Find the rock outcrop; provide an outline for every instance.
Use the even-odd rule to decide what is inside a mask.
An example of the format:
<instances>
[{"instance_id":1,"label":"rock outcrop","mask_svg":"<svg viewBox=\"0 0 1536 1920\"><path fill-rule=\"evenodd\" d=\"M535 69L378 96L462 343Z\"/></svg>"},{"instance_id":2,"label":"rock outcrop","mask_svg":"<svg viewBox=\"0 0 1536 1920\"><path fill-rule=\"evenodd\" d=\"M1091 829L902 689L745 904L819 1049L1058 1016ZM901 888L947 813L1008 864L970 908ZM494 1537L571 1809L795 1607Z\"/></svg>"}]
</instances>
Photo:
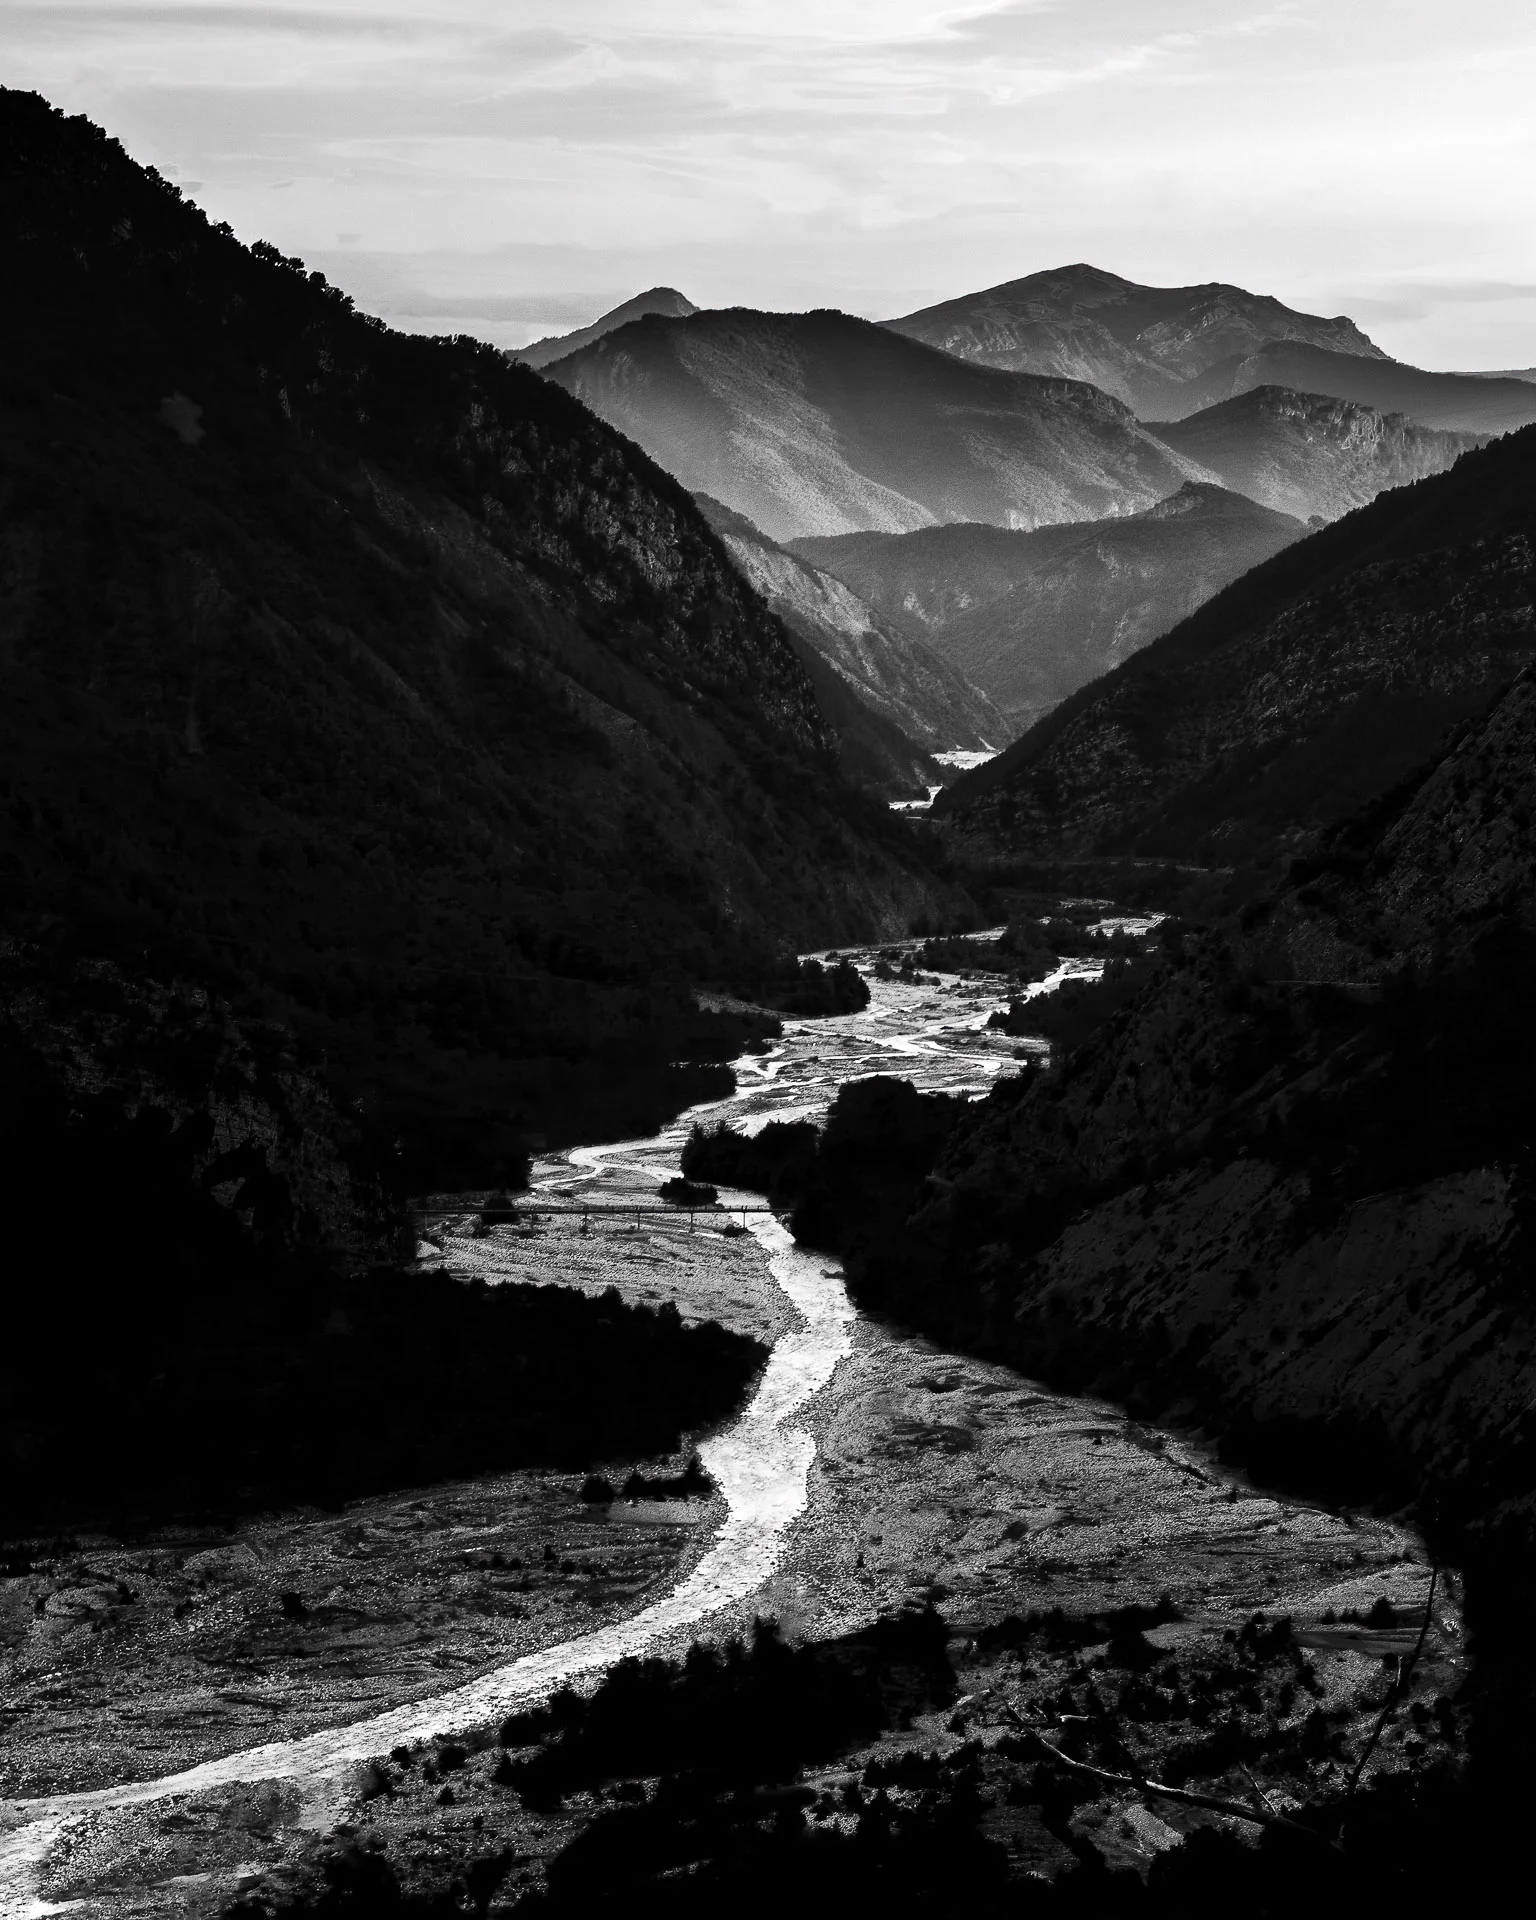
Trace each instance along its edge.
<instances>
[{"instance_id":1,"label":"rock outcrop","mask_svg":"<svg viewBox=\"0 0 1536 1920\"><path fill-rule=\"evenodd\" d=\"M1447 468L1479 442L1476 435L1429 430L1398 414L1383 415L1370 407L1284 387L1263 386L1158 428L1162 439L1219 475L1225 485L1270 508L1303 520L1330 521L1374 499L1382 490L1406 485Z\"/></svg>"},{"instance_id":2,"label":"rock outcrop","mask_svg":"<svg viewBox=\"0 0 1536 1920\"><path fill-rule=\"evenodd\" d=\"M1404 414L1422 428L1483 435L1508 433L1536 421L1536 389L1517 375L1479 375L1425 371L1380 355L1367 357L1320 342L1278 337L1214 363L1184 388L1168 418L1177 418L1257 388L1280 386L1311 395L1324 395L1389 414Z\"/></svg>"}]
</instances>

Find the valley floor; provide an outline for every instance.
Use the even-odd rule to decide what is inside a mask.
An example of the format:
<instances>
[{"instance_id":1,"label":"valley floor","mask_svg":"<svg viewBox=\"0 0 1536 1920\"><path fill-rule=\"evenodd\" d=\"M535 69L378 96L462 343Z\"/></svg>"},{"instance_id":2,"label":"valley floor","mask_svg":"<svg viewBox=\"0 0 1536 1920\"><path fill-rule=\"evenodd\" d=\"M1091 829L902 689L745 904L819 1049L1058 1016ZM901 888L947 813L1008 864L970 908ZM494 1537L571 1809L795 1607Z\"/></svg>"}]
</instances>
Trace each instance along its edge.
<instances>
[{"instance_id":1,"label":"valley floor","mask_svg":"<svg viewBox=\"0 0 1536 1920\"><path fill-rule=\"evenodd\" d=\"M297 1735L411 1698L417 1740L433 1730L432 1696L507 1658L633 1612L721 1546L720 1510L582 1509L571 1476L519 1475L262 1523L208 1544L141 1543L132 1557L86 1554L104 1620L99 1629L64 1587L11 1609L25 1632L7 1693L22 1740L0 1832L0 1901L80 1902L79 1913L188 1914L247 1887L299 1888L317 1849L372 1832L406 1883L441 1890L470 1858L499 1849L516 1857L500 1899L528 1887L595 1809L578 1797L535 1815L495 1778L495 1747L470 1752L443 1789L435 1767L397 1769L388 1793L359 1761L274 1766L272 1776L187 1788L143 1804L23 1803L22 1796L172 1771L210 1753ZM775 1615L790 1638L835 1638L905 1601L933 1601L948 1626L963 1698L806 1779L821 1793L855 1779L873 1755L1005 1741L1027 1692L1017 1657L988 1630L1032 1608L1089 1616L1167 1596L1175 1615L1150 1638L1182 1664L1216 1660L1254 1613L1293 1616L1313 1689L1347 1742L1383 1697L1383 1658L1407 1651L1425 1602L1430 1570L1416 1537L1387 1520L1355 1518L1252 1490L1189 1439L1142 1427L1108 1405L1043 1391L1007 1369L951 1354L839 1308L836 1269L813 1255L812 1293L783 1289L784 1253L711 1223L613 1217L472 1234L468 1217L436 1221L422 1254L463 1274L557 1282L677 1307L814 1355L825 1379L784 1428L806 1439L766 1466L770 1532L740 1536L754 1573L728 1600L652 1633L645 1650L677 1655L695 1634L716 1641ZM750 1125L820 1112L845 1077L890 1070L930 1088L981 1088L1010 1067L1016 1043L984 1025L1003 983L877 981L864 1014L790 1024L778 1049L738 1062L739 1095L700 1114ZM656 1140L564 1153L534 1169L542 1196L621 1206L675 1171L691 1115ZM1172 1843L1184 1814L1148 1815L1137 1797L1109 1795L1074 1816L1111 1862L1144 1863ZM1453 1698L1464 1666L1454 1580L1442 1580L1419 1686ZM1038 1824L994 1822L1017 1874L1051 1871L1069 1856ZM134 1587L154 1629L139 1634L112 1617L111 1581ZM1403 1625L1376 1631L1336 1623L1384 1598ZM1377 1765L1408 1766L1424 1743L1392 1731ZM306 1617L285 1619L281 1592L299 1594Z\"/></svg>"}]
</instances>

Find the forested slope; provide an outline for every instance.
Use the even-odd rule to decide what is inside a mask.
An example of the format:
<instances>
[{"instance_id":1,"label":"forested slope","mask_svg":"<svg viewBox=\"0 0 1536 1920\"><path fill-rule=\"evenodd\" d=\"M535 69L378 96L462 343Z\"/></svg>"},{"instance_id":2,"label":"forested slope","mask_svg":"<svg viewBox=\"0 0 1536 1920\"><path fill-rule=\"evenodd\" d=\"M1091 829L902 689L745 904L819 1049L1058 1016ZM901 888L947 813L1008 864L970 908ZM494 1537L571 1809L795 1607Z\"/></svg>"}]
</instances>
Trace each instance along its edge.
<instances>
[{"instance_id":1,"label":"forested slope","mask_svg":"<svg viewBox=\"0 0 1536 1920\"><path fill-rule=\"evenodd\" d=\"M650 1122L669 1104L668 1062L734 1048L693 1013L688 978L749 982L764 950L900 926L937 897L879 806L859 801L835 773L826 725L787 634L732 568L689 497L643 455L557 388L476 343L395 336L272 248L245 249L85 120L65 120L34 95L0 95L3 205L16 298L0 317L0 440L4 461L3 930L34 953L101 957L148 979L186 978L294 1031L344 1104L408 1143L419 1179L463 1178L475 1138Z\"/></svg>"},{"instance_id":2,"label":"forested slope","mask_svg":"<svg viewBox=\"0 0 1536 1920\"><path fill-rule=\"evenodd\" d=\"M1536 651L1536 428L1463 455L1451 470L1394 490L1256 567L1112 673L1081 688L1001 756L945 791L937 805L971 844L1008 857L1069 858L1122 853L1223 863L1280 860L1437 751L1448 727L1482 712Z\"/></svg>"}]
</instances>

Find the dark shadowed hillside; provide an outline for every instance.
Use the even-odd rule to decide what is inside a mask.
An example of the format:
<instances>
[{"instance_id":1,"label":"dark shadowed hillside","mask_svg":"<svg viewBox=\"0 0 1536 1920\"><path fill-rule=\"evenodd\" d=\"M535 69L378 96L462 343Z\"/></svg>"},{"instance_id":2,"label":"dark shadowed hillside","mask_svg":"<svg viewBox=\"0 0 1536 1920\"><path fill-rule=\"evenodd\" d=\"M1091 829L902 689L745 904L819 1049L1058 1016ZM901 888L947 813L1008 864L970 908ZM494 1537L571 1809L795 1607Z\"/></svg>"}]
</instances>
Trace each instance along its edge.
<instances>
[{"instance_id":1,"label":"dark shadowed hillside","mask_svg":"<svg viewBox=\"0 0 1536 1920\"><path fill-rule=\"evenodd\" d=\"M3 931L28 943L42 969L88 954L148 979L196 981L248 1018L289 1027L343 1102L428 1181L467 1180L475 1152L509 1153L508 1132L649 1125L680 1099L670 1062L732 1053L737 1036L693 1011L689 978L749 981L767 951L905 923L936 898L880 807L854 798L834 771L827 727L789 636L735 572L690 498L642 454L555 387L477 343L395 336L268 246L246 250L84 120L64 120L34 95L0 95L7 257L27 300L6 303L0 364L4 497Z\"/></svg>"},{"instance_id":2,"label":"dark shadowed hillside","mask_svg":"<svg viewBox=\"0 0 1536 1920\"><path fill-rule=\"evenodd\" d=\"M1383 415L1370 407L1288 388L1263 386L1156 429L1167 443L1218 474L1225 485L1274 510L1305 519L1331 520L1371 501L1384 489L1404 485L1445 469L1478 442L1474 435L1429 430L1400 415Z\"/></svg>"},{"instance_id":3,"label":"dark shadowed hillside","mask_svg":"<svg viewBox=\"0 0 1536 1920\"><path fill-rule=\"evenodd\" d=\"M699 504L738 567L791 631L812 648L862 706L918 745L925 755L952 749L996 749L1016 730L986 696L902 620L887 621L840 578L771 541L743 517L702 495ZM940 769L932 768L931 782L940 779Z\"/></svg>"},{"instance_id":4,"label":"dark shadowed hillside","mask_svg":"<svg viewBox=\"0 0 1536 1920\"><path fill-rule=\"evenodd\" d=\"M937 806L972 843L1012 856L1058 858L1119 851L1221 862L1277 857L1352 810L1435 752L1449 726L1482 712L1536 651L1536 429L1466 454L1451 471L1391 492L1254 569L1115 672L1083 688L998 758L947 789Z\"/></svg>"},{"instance_id":5,"label":"dark shadowed hillside","mask_svg":"<svg viewBox=\"0 0 1536 1920\"><path fill-rule=\"evenodd\" d=\"M1422 427L1478 434L1503 434L1536 421L1536 390L1518 377L1429 372L1381 356L1368 358L1313 342L1280 339L1214 363L1184 391L1180 412L1192 411L1259 387L1284 386L1310 395L1326 395L1375 409L1378 413L1406 415Z\"/></svg>"},{"instance_id":6,"label":"dark shadowed hillside","mask_svg":"<svg viewBox=\"0 0 1536 1920\"><path fill-rule=\"evenodd\" d=\"M1304 533L1301 523L1213 485L1192 484L1135 516L1023 532L973 525L926 529L904 535L858 534L798 543L796 550L845 580L890 622L927 636L936 651L988 692L1017 725L1029 725L1091 678L1106 672L1184 617L1222 587Z\"/></svg>"},{"instance_id":7,"label":"dark shadowed hillside","mask_svg":"<svg viewBox=\"0 0 1536 1920\"><path fill-rule=\"evenodd\" d=\"M658 287L636 296L602 315L590 325L564 335L548 336L509 353L508 357L536 368L541 368L597 339L634 319L653 313L682 318L698 310L677 289Z\"/></svg>"},{"instance_id":8,"label":"dark shadowed hillside","mask_svg":"<svg viewBox=\"0 0 1536 1920\"><path fill-rule=\"evenodd\" d=\"M677 319L642 318L549 367L547 374L632 438L684 484L743 514L776 541L869 528L891 532L960 519L1024 527L1139 510L1202 473L1152 439L1121 403L1083 384L970 365L866 321L832 311L782 315L735 308Z\"/></svg>"},{"instance_id":9,"label":"dark shadowed hillside","mask_svg":"<svg viewBox=\"0 0 1536 1920\"><path fill-rule=\"evenodd\" d=\"M1144 419L1175 418L1206 402L1189 397L1189 385L1219 362L1248 355L1272 341L1299 341L1347 357L1380 358L1380 350L1345 316L1328 319L1291 310L1275 298L1219 283L1169 288L1143 286L1091 266L1081 264L1041 272L977 293L962 296L885 323L891 329L973 362L1007 369L1086 380L1122 400Z\"/></svg>"},{"instance_id":10,"label":"dark shadowed hillside","mask_svg":"<svg viewBox=\"0 0 1536 1920\"><path fill-rule=\"evenodd\" d=\"M1463 724L1444 754L1329 832L1275 893L1256 896L1221 926L1174 935L1138 995L1108 1004L1101 1024L1046 1072L1007 1082L969 1108L908 1098L946 1139L900 1196L894 1159L875 1206L825 1196L806 1224L816 1245L841 1247L859 1297L948 1345L973 1344L1043 1379L1124 1402L1140 1417L1199 1425L1266 1481L1393 1511L1411 1502L1437 1553L1467 1568L1475 1670L1477 1805L1530 1778L1535 1680L1525 1600L1536 1555L1536 1420L1529 1388L1536 1347L1531 1230L1536 1029L1530 991L1536 936L1536 683L1526 671L1484 717Z\"/></svg>"}]
</instances>

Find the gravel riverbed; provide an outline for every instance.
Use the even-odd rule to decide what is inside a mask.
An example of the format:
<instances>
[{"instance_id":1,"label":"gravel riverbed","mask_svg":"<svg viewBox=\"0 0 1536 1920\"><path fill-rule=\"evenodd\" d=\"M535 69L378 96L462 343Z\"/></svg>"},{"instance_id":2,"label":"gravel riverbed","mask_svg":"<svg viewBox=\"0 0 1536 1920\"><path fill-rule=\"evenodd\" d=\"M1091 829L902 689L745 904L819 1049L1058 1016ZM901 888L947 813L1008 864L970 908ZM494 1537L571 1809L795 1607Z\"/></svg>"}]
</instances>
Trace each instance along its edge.
<instances>
[{"instance_id":1,"label":"gravel riverbed","mask_svg":"<svg viewBox=\"0 0 1536 1920\"><path fill-rule=\"evenodd\" d=\"M1088 1613L1167 1594L1182 1619L1159 1631L1173 1643L1218 1642L1256 1610L1291 1614L1345 1690L1361 1691L1395 1641L1327 1631L1334 1615L1386 1598L1395 1609L1422 1609L1429 1569L1415 1536L1388 1521L1338 1514L1250 1489L1193 1441L1140 1426L1109 1406L1044 1391L1004 1368L947 1353L852 1313L834 1263L798 1250L770 1217L622 1215L623 1204L652 1200L696 1118L746 1125L819 1114L846 1078L891 1071L930 1089L981 1091L1014 1066L1020 1044L985 1024L1007 995L997 979L876 981L868 1010L828 1021L787 1022L783 1042L737 1063L738 1092L648 1141L570 1151L536 1163L535 1192L593 1213L477 1232L468 1215L436 1219L420 1257L468 1276L573 1285L720 1321L775 1344L775 1361L740 1424L703 1441L721 1496L684 1507L583 1509L570 1476L515 1474L354 1504L341 1515L281 1514L206 1541L88 1542L5 1587L8 1803L0 1811L0 1901L19 1913L69 1899L88 1912L189 1913L288 1871L332 1827L420 1817L407 1798L391 1813L358 1785L366 1753L467 1726L569 1674L588 1679L620 1651L679 1652L693 1636L721 1638L773 1614L791 1636L830 1637L912 1598L936 1602L961 1650L991 1623L1034 1606ZM1444 1582L1428 1659L1452 1691L1461 1660L1454 1581ZM993 1680L982 1670L967 1680L980 1715Z\"/></svg>"}]
</instances>

